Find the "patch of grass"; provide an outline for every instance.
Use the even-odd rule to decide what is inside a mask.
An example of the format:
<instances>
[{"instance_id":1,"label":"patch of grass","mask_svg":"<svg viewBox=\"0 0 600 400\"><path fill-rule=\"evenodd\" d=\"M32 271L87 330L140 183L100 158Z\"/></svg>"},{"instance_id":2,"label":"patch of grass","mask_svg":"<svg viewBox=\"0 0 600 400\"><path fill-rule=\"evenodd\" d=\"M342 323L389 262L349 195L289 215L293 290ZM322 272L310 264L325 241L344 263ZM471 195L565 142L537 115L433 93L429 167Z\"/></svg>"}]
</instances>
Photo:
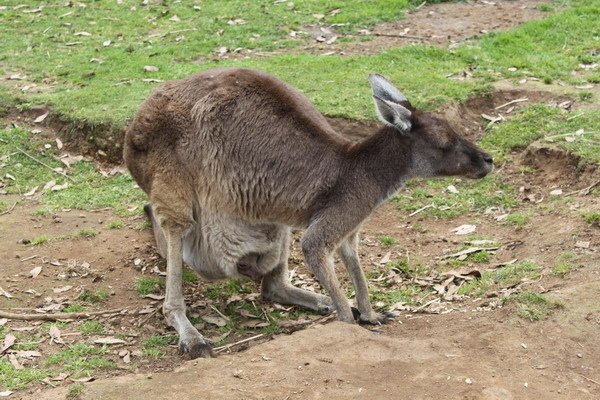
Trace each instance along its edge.
<instances>
[{"instance_id":1,"label":"patch of grass","mask_svg":"<svg viewBox=\"0 0 600 400\"><path fill-rule=\"evenodd\" d=\"M158 293L165 287L165 283L164 279L153 277L142 277L136 280L135 288L138 294L142 296L152 293Z\"/></svg>"},{"instance_id":2,"label":"patch of grass","mask_svg":"<svg viewBox=\"0 0 600 400\"><path fill-rule=\"evenodd\" d=\"M143 355L146 357L155 359L164 357L166 353L163 348L164 347L169 345L173 345L178 343L178 335L168 335L166 336L152 336L146 339L143 344Z\"/></svg>"},{"instance_id":3,"label":"patch of grass","mask_svg":"<svg viewBox=\"0 0 600 400\"><path fill-rule=\"evenodd\" d=\"M477 297L483 295L495 285L502 287L512 286L520 282L524 279L537 279L539 276L539 271L540 267L535 263L529 260L525 260L518 263L506 266L494 271L485 271L480 278L467 282L459 288L458 293Z\"/></svg>"},{"instance_id":4,"label":"patch of grass","mask_svg":"<svg viewBox=\"0 0 600 400\"><path fill-rule=\"evenodd\" d=\"M6 201L0 200L0 213L2 213L6 211L10 208L10 206Z\"/></svg>"},{"instance_id":5,"label":"patch of grass","mask_svg":"<svg viewBox=\"0 0 600 400\"><path fill-rule=\"evenodd\" d=\"M516 193L513 187L503 182L498 176L492 175L480 180L459 181L453 178L422 180L410 181L405 189L392 198L392 203L401 210L410 213L430 204L435 206L422 211L419 215L441 218L452 218L469 212L482 212L491 207L512 208L517 204ZM447 194L446 187L451 184L455 185L460 190L458 194Z\"/></svg>"},{"instance_id":6,"label":"patch of grass","mask_svg":"<svg viewBox=\"0 0 600 400\"><path fill-rule=\"evenodd\" d=\"M583 216L587 224L594 225L600 226L600 213L596 212L588 212L583 214Z\"/></svg>"},{"instance_id":7,"label":"patch of grass","mask_svg":"<svg viewBox=\"0 0 600 400\"><path fill-rule=\"evenodd\" d=\"M86 289L84 289L79 296L79 300L92 304L99 303L106 301L109 296L109 292L104 289L98 289L92 292Z\"/></svg>"},{"instance_id":8,"label":"patch of grass","mask_svg":"<svg viewBox=\"0 0 600 400\"><path fill-rule=\"evenodd\" d=\"M217 282L209 285L204 289L203 294L207 298L212 300L223 299L227 299L232 296L236 294L248 294L252 292L250 285L252 284L249 282L242 282L235 280L225 280L227 281Z\"/></svg>"},{"instance_id":9,"label":"patch of grass","mask_svg":"<svg viewBox=\"0 0 600 400\"><path fill-rule=\"evenodd\" d=\"M587 102L591 101L593 98L593 92L584 90L577 92L577 97L578 97L580 101Z\"/></svg>"},{"instance_id":10,"label":"patch of grass","mask_svg":"<svg viewBox=\"0 0 600 400\"><path fill-rule=\"evenodd\" d=\"M416 299L425 296L427 292L415 285L408 285L410 286L398 289L384 290L372 290L370 296L373 306L381 310L387 309L397 303L414 304ZM383 306L377 306L377 303L383 303Z\"/></svg>"},{"instance_id":11,"label":"patch of grass","mask_svg":"<svg viewBox=\"0 0 600 400\"><path fill-rule=\"evenodd\" d=\"M83 376L91 374L97 370L110 369L116 368L116 364L112 361L104 357L108 351L105 347L99 347L80 343L69 346L66 350L54 354L48 357L45 362L46 366L60 365L62 370L72 371L75 376Z\"/></svg>"},{"instance_id":12,"label":"patch of grass","mask_svg":"<svg viewBox=\"0 0 600 400\"><path fill-rule=\"evenodd\" d=\"M5 390L21 390L27 388L32 383L38 382L47 377L52 376L54 372L52 371L41 368L35 368L25 367L24 369L16 370L5 357L0 360L0 386Z\"/></svg>"},{"instance_id":13,"label":"patch of grass","mask_svg":"<svg viewBox=\"0 0 600 400\"><path fill-rule=\"evenodd\" d=\"M485 250L483 251L482 251L470 254L467 259L476 263L485 263L489 262L491 255L492 254Z\"/></svg>"},{"instance_id":14,"label":"patch of grass","mask_svg":"<svg viewBox=\"0 0 600 400\"><path fill-rule=\"evenodd\" d=\"M540 11L545 12L549 12L554 10L554 6L552 4L548 3L541 3L543 4L538 4L536 8Z\"/></svg>"},{"instance_id":15,"label":"patch of grass","mask_svg":"<svg viewBox=\"0 0 600 400\"><path fill-rule=\"evenodd\" d=\"M528 224L530 220L530 216L528 214L522 213L512 213L507 216L507 217L505 221L516 229L519 230L523 228Z\"/></svg>"},{"instance_id":16,"label":"patch of grass","mask_svg":"<svg viewBox=\"0 0 600 400\"><path fill-rule=\"evenodd\" d=\"M32 216L37 217L46 217L52 214L52 210L48 208L44 207L34 210L31 214Z\"/></svg>"},{"instance_id":17,"label":"patch of grass","mask_svg":"<svg viewBox=\"0 0 600 400\"><path fill-rule=\"evenodd\" d=\"M84 321L80 326L80 330L84 336L96 335L101 334L105 332L105 328L103 324L97 321Z\"/></svg>"},{"instance_id":18,"label":"patch of grass","mask_svg":"<svg viewBox=\"0 0 600 400\"><path fill-rule=\"evenodd\" d=\"M384 246L391 246L397 243L397 239L389 235L381 235L376 239Z\"/></svg>"},{"instance_id":19,"label":"patch of grass","mask_svg":"<svg viewBox=\"0 0 600 400\"><path fill-rule=\"evenodd\" d=\"M67 172L74 182L70 182L68 187L59 191L46 190L42 192L40 199L44 209L60 209L64 208L79 209L89 209L111 207L120 215L132 215L138 213L142 208L145 198L144 194L140 189L135 187L130 174L106 177L96 171L94 165L88 162L80 162L73 165ZM51 150L46 150L43 146L43 142L38 139L31 139L27 130L17 128L13 129L0 129L0 154L10 154L6 161L0 165L0 176L9 173L17 179L7 181L6 189L8 193L16 194L25 192L36 186L43 188L46 183L53 180L60 184L64 183L62 179L57 179L57 175L46 168L42 168L35 162L15 150L17 147L26 151L37 159L54 168L65 166L58 161Z\"/></svg>"},{"instance_id":20,"label":"patch of grass","mask_svg":"<svg viewBox=\"0 0 600 400\"><path fill-rule=\"evenodd\" d=\"M556 310L563 307L562 303L551 299L545 295L533 292L523 292L511 295L504 299L503 303L508 304L512 303L517 304L518 310L518 316L533 322L540 320L546 317Z\"/></svg>"},{"instance_id":21,"label":"patch of grass","mask_svg":"<svg viewBox=\"0 0 600 400\"><path fill-rule=\"evenodd\" d=\"M113 220L108 223L107 226L108 229L121 229L125 227L125 223L123 221L119 220Z\"/></svg>"},{"instance_id":22,"label":"patch of grass","mask_svg":"<svg viewBox=\"0 0 600 400\"><path fill-rule=\"evenodd\" d=\"M50 239L47 235L43 234L38 236L37 236L32 239L31 240L30 244L33 246L37 246L45 243L49 241Z\"/></svg>"},{"instance_id":23,"label":"patch of grass","mask_svg":"<svg viewBox=\"0 0 600 400\"><path fill-rule=\"evenodd\" d=\"M83 229L78 232L77 236L83 238L91 238L96 236L99 232L95 230L91 229Z\"/></svg>"},{"instance_id":24,"label":"patch of grass","mask_svg":"<svg viewBox=\"0 0 600 400\"><path fill-rule=\"evenodd\" d=\"M185 268L182 273L182 279L184 283L194 283L198 281L198 275L193 271L187 268Z\"/></svg>"},{"instance_id":25,"label":"patch of grass","mask_svg":"<svg viewBox=\"0 0 600 400\"><path fill-rule=\"evenodd\" d=\"M76 313L85 311L85 307L79 304L72 304L64 308L63 312L70 313Z\"/></svg>"},{"instance_id":26,"label":"patch of grass","mask_svg":"<svg viewBox=\"0 0 600 400\"><path fill-rule=\"evenodd\" d=\"M75 400L79 398L83 393L84 387L83 383L76 383L69 386L66 397L67 400Z\"/></svg>"},{"instance_id":27,"label":"patch of grass","mask_svg":"<svg viewBox=\"0 0 600 400\"><path fill-rule=\"evenodd\" d=\"M574 269L577 268L576 259L576 255L571 252L563 252L558 258L555 264L552 268L552 274L558 276L563 277L565 276Z\"/></svg>"},{"instance_id":28,"label":"patch of grass","mask_svg":"<svg viewBox=\"0 0 600 400\"><path fill-rule=\"evenodd\" d=\"M545 105L532 105L519 112L507 122L493 126L487 135L482 138L481 144L495 155L500 157L515 149L522 149L538 139L561 146L570 150L587 161L600 163L600 110L594 109L577 111L574 115L558 108Z\"/></svg>"}]
</instances>

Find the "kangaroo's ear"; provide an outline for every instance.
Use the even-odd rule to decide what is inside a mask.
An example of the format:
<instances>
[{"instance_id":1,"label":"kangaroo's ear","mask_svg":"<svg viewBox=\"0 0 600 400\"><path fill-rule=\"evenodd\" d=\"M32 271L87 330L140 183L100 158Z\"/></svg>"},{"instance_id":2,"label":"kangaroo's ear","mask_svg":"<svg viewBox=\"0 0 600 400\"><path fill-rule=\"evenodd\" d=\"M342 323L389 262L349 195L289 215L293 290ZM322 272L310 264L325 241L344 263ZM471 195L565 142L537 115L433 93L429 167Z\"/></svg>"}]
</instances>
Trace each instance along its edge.
<instances>
[{"instance_id":1,"label":"kangaroo's ear","mask_svg":"<svg viewBox=\"0 0 600 400\"><path fill-rule=\"evenodd\" d=\"M370 74L369 77L371 84L376 108L381 121L387 124L395 127L402 132L408 132L411 128L411 111L399 103L404 103L408 106L408 101L404 95L397 89L385 78L378 74Z\"/></svg>"},{"instance_id":2,"label":"kangaroo's ear","mask_svg":"<svg viewBox=\"0 0 600 400\"><path fill-rule=\"evenodd\" d=\"M370 74L369 77L373 93L373 96L378 97L384 100L389 101L396 103L408 102L407 98L390 82L386 78L379 74Z\"/></svg>"}]
</instances>

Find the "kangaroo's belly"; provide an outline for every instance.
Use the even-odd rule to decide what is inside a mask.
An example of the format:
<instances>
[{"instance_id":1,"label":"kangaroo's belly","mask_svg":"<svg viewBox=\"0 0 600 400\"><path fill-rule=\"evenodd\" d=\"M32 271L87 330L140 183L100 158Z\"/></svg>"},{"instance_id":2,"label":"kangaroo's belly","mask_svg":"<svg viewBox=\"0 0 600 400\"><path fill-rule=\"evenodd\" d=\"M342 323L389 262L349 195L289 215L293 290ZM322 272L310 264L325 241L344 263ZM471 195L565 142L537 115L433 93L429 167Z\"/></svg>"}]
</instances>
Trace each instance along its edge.
<instances>
[{"instance_id":1,"label":"kangaroo's belly","mask_svg":"<svg viewBox=\"0 0 600 400\"><path fill-rule=\"evenodd\" d=\"M217 214L203 213L200 217L198 222L184 238L183 243L183 260L203 278L211 280L229 278L241 279L246 278L257 280L272 270L287 257L288 240L290 233L288 228L282 225L249 223L224 214Z\"/></svg>"}]
</instances>

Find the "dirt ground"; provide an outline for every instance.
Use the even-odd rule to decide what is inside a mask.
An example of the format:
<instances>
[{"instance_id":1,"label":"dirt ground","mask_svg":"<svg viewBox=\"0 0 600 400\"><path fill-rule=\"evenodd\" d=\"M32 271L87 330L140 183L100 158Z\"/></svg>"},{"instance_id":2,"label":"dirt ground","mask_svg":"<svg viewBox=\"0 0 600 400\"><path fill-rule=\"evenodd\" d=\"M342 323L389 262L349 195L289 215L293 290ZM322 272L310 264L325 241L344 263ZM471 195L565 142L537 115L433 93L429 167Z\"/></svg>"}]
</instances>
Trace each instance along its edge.
<instances>
[{"instance_id":1,"label":"dirt ground","mask_svg":"<svg viewBox=\"0 0 600 400\"><path fill-rule=\"evenodd\" d=\"M542 292L562 302L565 306L542 321L532 322L517 317L514 305L503 306L497 297L458 297L444 303L441 311L405 310L391 324L369 328L322 321L315 316L307 328L291 334L267 335L221 354L217 359L184 361L173 346L166 349L166 356L153 361L140 356L143 337L172 334L157 309L161 298L143 298L134 290L137 278L157 275L165 266L154 250L150 229L140 229L144 217L127 218L123 229L107 229L107 222L118 218L109 210L62 210L53 215L33 216L32 212L41 206L35 198L25 200L0 218L0 253L3 257L0 287L12 295L10 299L0 296L0 309L26 310L76 302L83 289L109 288L109 298L89 310L120 309L119 314L97 317L110 328L104 336L126 337L126 343L110 347L109 355L119 368L94 375L96 380L85 384L82 399L191 399L340 399L361 398L384 399L600 399L600 301L600 227L585 223L580 210L600 210L599 196L574 193L566 203L558 203L548 195L556 187L569 194L600 180L600 171L593 166L579 169L572 155L531 148L514 154L514 162L500 165L495 173L516 188L525 188L516 211L531 214L531 222L521 230L494 221L503 209L486 214L468 213L449 220L407 214L386 203L364 224L360 252L362 265L368 272L378 271L385 256L416 258L438 272L449 268L440 258L461 248L463 238L452 234L450 229L476 221L477 235L491 238L501 244L489 266L515 259L534 259L542 268L540 280L523 282L518 289ZM479 1L425 6L403 21L379 26L373 32L408 31L408 35L423 36L445 46L489 30L504 29L540 15L535 1ZM473 140L485 133L480 116L511 100L527 97L530 103L563 104L567 98L561 93L505 85L493 94L440 110L452 123ZM67 394L67 378L12 394L11 399L63 399ZM567 251L574 253L580 266L564 277L553 276L549 271L561 254ZM406 39L381 36L375 41L358 45L350 51L366 53L407 43ZM192 313L211 312L198 294L205 283L188 284L186 294ZM338 119L330 119L333 126L358 138L367 134L371 125ZM75 329L63 327L64 343L92 343L94 337L84 337ZM62 347L48 342L46 333L39 334L42 355ZM296 243L290 263L301 274L306 274ZM60 239L36 247L25 243L40 234ZM8 321L10 329L40 328L39 322ZM399 242L386 248L376 239L383 234L397 238ZM72 237L84 229L100 232L93 237ZM125 363L119 353L130 351L132 363ZM30 270L42 266L40 274L32 279ZM219 335L204 324L209 337ZM16 197L2 196L11 205ZM245 299L262 303L249 294Z\"/></svg>"}]
</instances>

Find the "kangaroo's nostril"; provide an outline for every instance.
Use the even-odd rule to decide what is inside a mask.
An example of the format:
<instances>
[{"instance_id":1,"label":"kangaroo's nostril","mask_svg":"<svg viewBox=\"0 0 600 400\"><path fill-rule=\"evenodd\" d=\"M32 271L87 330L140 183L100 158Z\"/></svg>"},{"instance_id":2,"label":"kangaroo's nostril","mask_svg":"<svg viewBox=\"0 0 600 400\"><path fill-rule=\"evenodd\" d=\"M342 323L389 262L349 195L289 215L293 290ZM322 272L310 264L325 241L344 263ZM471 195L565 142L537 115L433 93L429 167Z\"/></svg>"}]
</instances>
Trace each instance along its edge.
<instances>
[{"instance_id":1,"label":"kangaroo's nostril","mask_svg":"<svg viewBox=\"0 0 600 400\"><path fill-rule=\"evenodd\" d=\"M488 163L491 164L493 163L493 158L491 156L487 155L483 157L483 160Z\"/></svg>"}]
</instances>

